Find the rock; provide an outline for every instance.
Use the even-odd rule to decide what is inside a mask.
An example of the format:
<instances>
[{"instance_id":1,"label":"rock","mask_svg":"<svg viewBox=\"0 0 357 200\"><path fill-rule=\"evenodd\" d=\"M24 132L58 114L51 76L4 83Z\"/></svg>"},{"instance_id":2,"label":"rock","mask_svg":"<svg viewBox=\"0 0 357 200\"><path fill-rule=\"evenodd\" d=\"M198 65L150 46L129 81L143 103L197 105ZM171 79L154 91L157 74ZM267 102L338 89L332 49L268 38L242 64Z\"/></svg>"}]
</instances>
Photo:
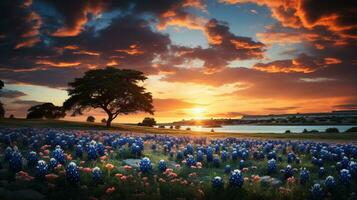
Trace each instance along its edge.
<instances>
[{"instance_id":1,"label":"rock","mask_svg":"<svg viewBox=\"0 0 357 200\"><path fill-rule=\"evenodd\" d=\"M45 199L45 196L42 194L34 190L28 189L22 189L24 190L20 190L7 192L6 197L5 199L18 200L34 200Z\"/></svg>"},{"instance_id":2,"label":"rock","mask_svg":"<svg viewBox=\"0 0 357 200\"><path fill-rule=\"evenodd\" d=\"M122 161L127 165L134 167L138 167L138 163L140 162L140 159L126 159Z\"/></svg>"}]
</instances>

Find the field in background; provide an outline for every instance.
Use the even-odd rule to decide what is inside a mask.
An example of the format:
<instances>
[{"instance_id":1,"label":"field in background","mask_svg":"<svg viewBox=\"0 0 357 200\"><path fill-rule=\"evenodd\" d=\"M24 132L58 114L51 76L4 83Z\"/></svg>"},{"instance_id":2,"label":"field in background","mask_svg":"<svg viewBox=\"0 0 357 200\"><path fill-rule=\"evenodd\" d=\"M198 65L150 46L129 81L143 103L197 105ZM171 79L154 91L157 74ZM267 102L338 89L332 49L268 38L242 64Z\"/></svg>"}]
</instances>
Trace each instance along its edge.
<instances>
[{"instance_id":1,"label":"field in background","mask_svg":"<svg viewBox=\"0 0 357 200\"><path fill-rule=\"evenodd\" d=\"M0 127L18 127L45 128L73 129L88 130L99 130L126 131L136 133L166 134L169 135L197 136L218 138L227 137L236 137L253 138L276 139L302 139L325 140L344 140L357 141L357 133L291 133L287 134L267 133L224 133L216 132L212 133L204 132L182 130L168 129L156 128L131 125L114 123L110 129L106 128L104 124L98 123L77 122L60 120L38 120L16 119L0 119Z\"/></svg>"}]
</instances>

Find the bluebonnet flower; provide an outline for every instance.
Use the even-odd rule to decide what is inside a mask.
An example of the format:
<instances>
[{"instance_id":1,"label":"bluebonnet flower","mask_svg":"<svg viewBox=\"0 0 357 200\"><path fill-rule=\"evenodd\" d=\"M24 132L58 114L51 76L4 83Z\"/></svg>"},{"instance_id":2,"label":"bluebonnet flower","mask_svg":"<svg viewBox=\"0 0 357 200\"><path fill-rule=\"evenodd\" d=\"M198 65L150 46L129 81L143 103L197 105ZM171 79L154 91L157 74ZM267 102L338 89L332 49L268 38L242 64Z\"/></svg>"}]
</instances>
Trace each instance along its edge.
<instances>
[{"instance_id":1,"label":"bluebonnet flower","mask_svg":"<svg viewBox=\"0 0 357 200\"><path fill-rule=\"evenodd\" d=\"M276 152L274 151L272 151L268 153L267 157L269 160L274 159L276 159Z\"/></svg>"},{"instance_id":2,"label":"bluebonnet flower","mask_svg":"<svg viewBox=\"0 0 357 200\"><path fill-rule=\"evenodd\" d=\"M324 167L320 167L319 170L319 176L322 177L326 174L325 168Z\"/></svg>"},{"instance_id":3,"label":"bluebonnet flower","mask_svg":"<svg viewBox=\"0 0 357 200\"><path fill-rule=\"evenodd\" d=\"M48 173L48 167L47 163L43 160L39 160L35 168L35 173L37 178L40 179L44 179L45 177Z\"/></svg>"},{"instance_id":4,"label":"bluebonnet flower","mask_svg":"<svg viewBox=\"0 0 357 200\"><path fill-rule=\"evenodd\" d=\"M6 161L10 160L12 155L13 151L11 147L7 147L5 150L5 158L4 156L5 161Z\"/></svg>"},{"instance_id":5,"label":"bluebonnet flower","mask_svg":"<svg viewBox=\"0 0 357 200\"><path fill-rule=\"evenodd\" d=\"M335 189L336 185L337 185L335 180L333 176L330 176L326 177L326 178L324 183L328 191L329 190L331 191Z\"/></svg>"},{"instance_id":6,"label":"bluebonnet flower","mask_svg":"<svg viewBox=\"0 0 357 200\"><path fill-rule=\"evenodd\" d=\"M311 191L312 197L314 199L321 199L323 196L323 190L320 184L317 183L313 185L310 191Z\"/></svg>"},{"instance_id":7,"label":"bluebonnet flower","mask_svg":"<svg viewBox=\"0 0 357 200\"><path fill-rule=\"evenodd\" d=\"M74 152L76 152L76 156L80 158L82 158L83 154L83 149L82 145L78 144L76 147L76 151Z\"/></svg>"},{"instance_id":8,"label":"bluebonnet flower","mask_svg":"<svg viewBox=\"0 0 357 200\"><path fill-rule=\"evenodd\" d=\"M56 159L59 163L64 164L65 162L65 158L64 153L60 146L58 144L55 149L52 153L52 157Z\"/></svg>"},{"instance_id":9,"label":"bluebonnet flower","mask_svg":"<svg viewBox=\"0 0 357 200\"><path fill-rule=\"evenodd\" d=\"M301 169L300 176L300 183L302 184L306 184L308 182L309 178L309 174L310 174L309 170L305 169L307 168L302 168L304 169Z\"/></svg>"},{"instance_id":10,"label":"bluebonnet flower","mask_svg":"<svg viewBox=\"0 0 357 200\"><path fill-rule=\"evenodd\" d=\"M268 173L273 173L276 169L277 168L276 161L275 159L272 159L268 161L268 167L267 165L268 171Z\"/></svg>"},{"instance_id":11,"label":"bluebonnet flower","mask_svg":"<svg viewBox=\"0 0 357 200\"><path fill-rule=\"evenodd\" d=\"M186 147L187 154L189 154L193 155L194 151L192 144L188 143Z\"/></svg>"},{"instance_id":12,"label":"bluebonnet flower","mask_svg":"<svg viewBox=\"0 0 357 200\"><path fill-rule=\"evenodd\" d=\"M335 167L337 171L339 171L343 169L342 166L341 162L337 162Z\"/></svg>"},{"instance_id":13,"label":"bluebonnet flower","mask_svg":"<svg viewBox=\"0 0 357 200\"><path fill-rule=\"evenodd\" d=\"M351 174L354 179L357 179L357 162L351 161L349 165L349 170Z\"/></svg>"},{"instance_id":14,"label":"bluebonnet flower","mask_svg":"<svg viewBox=\"0 0 357 200\"><path fill-rule=\"evenodd\" d=\"M140 155L141 154L141 150L140 146L139 146L135 143L133 143L131 147L131 153L135 155Z\"/></svg>"},{"instance_id":15,"label":"bluebonnet flower","mask_svg":"<svg viewBox=\"0 0 357 200\"><path fill-rule=\"evenodd\" d=\"M206 156L207 162L212 162L213 160L213 149L210 147L207 148Z\"/></svg>"},{"instance_id":16,"label":"bluebonnet flower","mask_svg":"<svg viewBox=\"0 0 357 200\"><path fill-rule=\"evenodd\" d=\"M56 167L57 167L58 163L56 159L55 158L51 158L49 162L49 169L52 170Z\"/></svg>"},{"instance_id":17,"label":"bluebonnet flower","mask_svg":"<svg viewBox=\"0 0 357 200\"><path fill-rule=\"evenodd\" d=\"M204 158L204 153L200 150L198 150L197 153L196 158L197 162L203 162Z\"/></svg>"},{"instance_id":18,"label":"bluebonnet flower","mask_svg":"<svg viewBox=\"0 0 357 200\"><path fill-rule=\"evenodd\" d=\"M214 157L213 162L214 167L218 167L217 168L220 166L220 159L218 157Z\"/></svg>"},{"instance_id":19,"label":"bluebonnet flower","mask_svg":"<svg viewBox=\"0 0 357 200\"><path fill-rule=\"evenodd\" d=\"M151 171L152 167L152 165L150 159L146 157L144 157L139 163L139 167L141 172L147 173L147 172Z\"/></svg>"},{"instance_id":20,"label":"bluebonnet flower","mask_svg":"<svg viewBox=\"0 0 357 200\"><path fill-rule=\"evenodd\" d=\"M224 186L224 182L222 178L218 176L217 176L213 178L212 181L212 187L217 188L222 188Z\"/></svg>"},{"instance_id":21,"label":"bluebonnet flower","mask_svg":"<svg viewBox=\"0 0 357 200\"><path fill-rule=\"evenodd\" d=\"M161 172L164 172L167 168L166 162L164 160L160 160L158 164L158 167Z\"/></svg>"},{"instance_id":22,"label":"bluebonnet flower","mask_svg":"<svg viewBox=\"0 0 357 200\"><path fill-rule=\"evenodd\" d=\"M95 184L99 184L103 182L102 172L100 168L98 167L94 167L92 170L92 179Z\"/></svg>"},{"instance_id":23,"label":"bluebonnet flower","mask_svg":"<svg viewBox=\"0 0 357 200\"><path fill-rule=\"evenodd\" d=\"M288 165L282 170L281 171L284 175L284 176L286 179L293 176L293 170L291 166L292 165Z\"/></svg>"},{"instance_id":24,"label":"bluebonnet flower","mask_svg":"<svg viewBox=\"0 0 357 200\"><path fill-rule=\"evenodd\" d=\"M341 183L345 185L349 185L351 182L351 176L350 171L346 169L342 169L340 172L340 179Z\"/></svg>"},{"instance_id":25,"label":"bluebonnet flower","mask_svg":"<svg viewBox=\"0 0 357 200\"><path fill-rule=\"evenodd\" d=\"M229 178L229 184L232 186L236 186L240 187L242 186L244 182L244 178L240 170L237 169L231 172L231 176Z\"/></svg>"},{"instance_id":26,"label":"bluebonnet flower","mask_svg":"<svg viewBox=\"0 0 357 200\"><path fill-rule=\"evenodd\" d=\"M245 166L245 161L244 160L240 160L239 165L240 170L242 170Z\"/></svg>"},{"instance_id":27,"label":"bluebonnet flower","mask_svg":"<svg viewBox=\"0 0 357 200\"><path fill-rule=\"evenodd\" d=\"M193 156L192 155L188 155L187 159L186 160L186 165L189 167L196 165L196 162Z\"/></svg>"},{"instance_id":28,"label":"bluebonnet flower","mask_svg":"<svg viewBox=\"0 0 357 200\"><path fill-rule=\"evenodd\" d=\"M87 152L88 158L88 160L96 160L98 156L97 153L96 149L94 145L89 145Z\"/></svg>"},{"instance_id":29,"label":"bluebonnet flower","mask_svg":"<svg viewBox=\"0 0 357 200\"><path fill-rule=\"evenodd\" d=\"M157 147L156 144L152 144L151 147L152 150L155 151Z\"/></svg>"},{"instance_id":30,"label":"bluebonnet flower","mask_svg":"<svg viewBox=\"0 0 357 200\"><path fill-rule=\"evenodd\" d=\"M20 171L21 171L22 167L22 157L21 153L17 151L13 151L13 152L9 161L9 166L12 171L16 173Z\"/></svg>"},{"instance_id":31,"label":"bluebonnet flower","mask_svg":"<svg viewBox=\"0 0 357 200\"><path fill-rule=\"evenodd\" d=\"M35 167L38 161L38 156L36 152L33 151L29 152L29 153L27 157L27 163L29 168L31 168Z\"/></svg>"},{"instance_id":32,"label":"bluebonnet flower","mask_svg":"<svg viewBox=\"0 0 357 200\"><path fill-rule=\"evenodd\" d=\"M293 153L289 153L287 157L288 159L288 163L292 163L295 159L295 154Z\"/></svg>"},{"instance_id":33,"label":"bluebonnet flower","mask_svg":"<svg viewBox=\"0 0 357 200\"><path fill-rule=\"evenodd\" d=\"M233 151L232 154L232 160L237 160L238 158L238 152L237 151Z\"/></svg>"},{"instance_id":34,"label":"bluebonnet flower","mask_svg":"<svg viewBox=\"0 0 357 200\"><path fill-rule=\"evenodd\" d=\"M67 167L66 170L66 178L69 183L74 184L78 184L80 180L80 175L78 166L74 162L70 162Z\"/></svg>"},{"instance_id":35,"label":"bluebonnet flower","mask_svg":"<svg viewBox=\"0 0 357 200\"><path fill-rule=\"evenodd\" d=\"M228 174L231 173L232 169L231 171L231 166L230 165L226 165L224 169L224 173Z\"/></svg>"},{"instance_id":36,"label":"bluebonnet flower","mask_svg":"<svg viewBox=\"0 0 357 200\"><path fill-rule=\"evenodd\" d=\"M221 159L223 162L227 160L227 156L228 154L226 150L223 150L221 153Z\"/></svg>"},{"instance_id":37,"label":"bluebonnet flower","mask_svg":"<svg viewBox=\"0 0 357 200\"><path fill-rule=\"evenodd\" d=\"M347 169L349 164L349 160L348 157L344 156L341 161L341 164L343 169Z\"/></svg>"}]
</instances>

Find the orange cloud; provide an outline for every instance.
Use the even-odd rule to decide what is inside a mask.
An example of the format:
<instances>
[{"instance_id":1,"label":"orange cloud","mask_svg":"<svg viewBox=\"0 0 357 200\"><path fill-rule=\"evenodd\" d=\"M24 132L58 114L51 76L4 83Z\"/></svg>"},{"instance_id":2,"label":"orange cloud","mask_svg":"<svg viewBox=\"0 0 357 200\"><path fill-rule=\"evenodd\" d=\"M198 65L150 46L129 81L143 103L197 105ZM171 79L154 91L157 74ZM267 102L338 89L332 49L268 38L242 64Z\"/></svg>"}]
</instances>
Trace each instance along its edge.
<instances>
[{"instance_id":1,"label":"orange cloud","mask_svg":"<svg viewBox=\"0 0 357 200\"><path fill-rule=\"evenodd\" d=\"M269 7L272 13L272 17L280 21L282 25L286 27L297 28L303 27L308 29L312 29L319 26L327 27L327 29L338 34L342 37L347 38L357 38L355 31L357 29L357 25L353 22L353 18L351 16L355 15L355 11L353 8L353 1L340 3L340 1L325 2L313 0L273 0L219 0L223 3L231 4L254 3L261 6L265 6Z\"/></svg>"},{"instance_id":2,"label":"orange cloud","mask_svg":"<svg viewBox=\"0 0 357 200\"><path fill-rule=\"evenodd\" d=\"M77 66L81 64L81 62L55 62L47 60L40 60L36 62L36 64L47 65L55 67L70 67Z\"/></svg>"},{"instance_id":3,"label":"orange cloud","mask_svg":"<svg viewBox=\"0 0 357 200\"><path fill-rule=\"evenodd\" d=\"M99 53L90 51L82 50L81 51L73 52L73 54L85 55L98 56L101 54Z\"/></svg>"},{"instance_id":4,"label":"orange cloud","mask_svg":"<svg viewBox=\"0 0 357 200\"><path fill-rule=\"evenodd\" d=\"M128 49L124 49L114 50L117 52L121 52L126 53L130 55L139 55L144 53L144 51L140 50L139 46L135 44L131 45L130 45Z\"/></svg>"},{"instance_id":5,"label":"orange cloud","mask_svg":"<svg viewBox=\"0 0 357 200\"><path fill-rule=\"evenodd\" d=\"M35 12L33 11L29 13L29 15L25 18L26 23L30 25L30 29L28 30L20 36L24 39L20 41L20 42L16 44L15 49L17 49L25 47L31 47L35 45L36 43L40 42L39 33L39 29L41 28L42 24L42 18ZM30 3L28 6L32 5L31 4L31 1Z\"/></svg>"},{"instance_id":6,"label":"orange cloud","mask_svg":"<svg viewBox=\"0 0 357 200\"><path fill-rule=\"evenodd\" d=\"M331 65L332 64L339 64L343 62L339 59L331 57L326 57L325 59L324 57L325 64Z\"/></svg>"},{"instance_id":7,"label":"orange cloud","mask_svg":"<svg viewBox=\"0 0 357 200\"><path fill-rule=\"evenodd\" d=\"M52 32L52 36L61 37L67 37L76 36L82 31L83 27L88 21L88 15L91 14L95 16L97 16L103 11L104 7L104 3L100 1L96 2L90 1L88 1L84 7L80 10L76 11L77 12L74 19L65 19L68 20L72 20L70 21L65 21L65 25L62 27L58 29L53 33Z\"/></svg>"}]
</instances>

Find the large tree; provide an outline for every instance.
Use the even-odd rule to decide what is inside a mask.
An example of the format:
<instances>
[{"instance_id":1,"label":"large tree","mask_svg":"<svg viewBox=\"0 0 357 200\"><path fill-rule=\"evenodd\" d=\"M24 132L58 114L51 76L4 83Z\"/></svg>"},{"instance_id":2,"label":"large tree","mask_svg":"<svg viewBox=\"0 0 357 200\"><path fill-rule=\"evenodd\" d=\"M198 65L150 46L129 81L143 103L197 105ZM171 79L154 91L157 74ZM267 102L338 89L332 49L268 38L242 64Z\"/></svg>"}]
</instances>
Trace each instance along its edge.
<instances>
[{"instance_id":1,"label":"large tree","mask_svg":"<svg viewBox=\"0 0 357 200\"><path fill-rule=\"evenodd\" d=\"M45 104L35 105L28 109L27 119L44 119L42 118L51 119L57 119L65 117L66 114L64 109L61 107L53 105L55 104L49 103L43 103Z\"/></svg>"},{"instance_id":2,"label":"large tree","mask_svg":"<svg viewBox=\"0 0 357 200\"><path fill-rule=\"evenodd\" d=\"M65 109L74 111L72 115L81 114L86 110L93 108L95 109L99 108L105 111L108 116L106 124L108 128L111 126L111 122L119 115L124 115L137 112L145 112L153 114L152 95L143 87L137 84L147 79L146 78L143 73L139 71L124 69L118 69L111 67L87 71L82 78L76 78L73 82L69 83L70 88L68 89L69 99L66 100L63 105Z\"/></svg>"},{"instance_id":3,"label":"large tree","mask_svg":"<svg viewBox=\"0 0 357 200\"><path fill-rule=\"evenodd\" d=\"M0 100L0 118L3 118L5 115L5 110L2 103L1 102ZM4 86L4 82L0 80L0 91Z\"/></svg>"}]
</instances>

